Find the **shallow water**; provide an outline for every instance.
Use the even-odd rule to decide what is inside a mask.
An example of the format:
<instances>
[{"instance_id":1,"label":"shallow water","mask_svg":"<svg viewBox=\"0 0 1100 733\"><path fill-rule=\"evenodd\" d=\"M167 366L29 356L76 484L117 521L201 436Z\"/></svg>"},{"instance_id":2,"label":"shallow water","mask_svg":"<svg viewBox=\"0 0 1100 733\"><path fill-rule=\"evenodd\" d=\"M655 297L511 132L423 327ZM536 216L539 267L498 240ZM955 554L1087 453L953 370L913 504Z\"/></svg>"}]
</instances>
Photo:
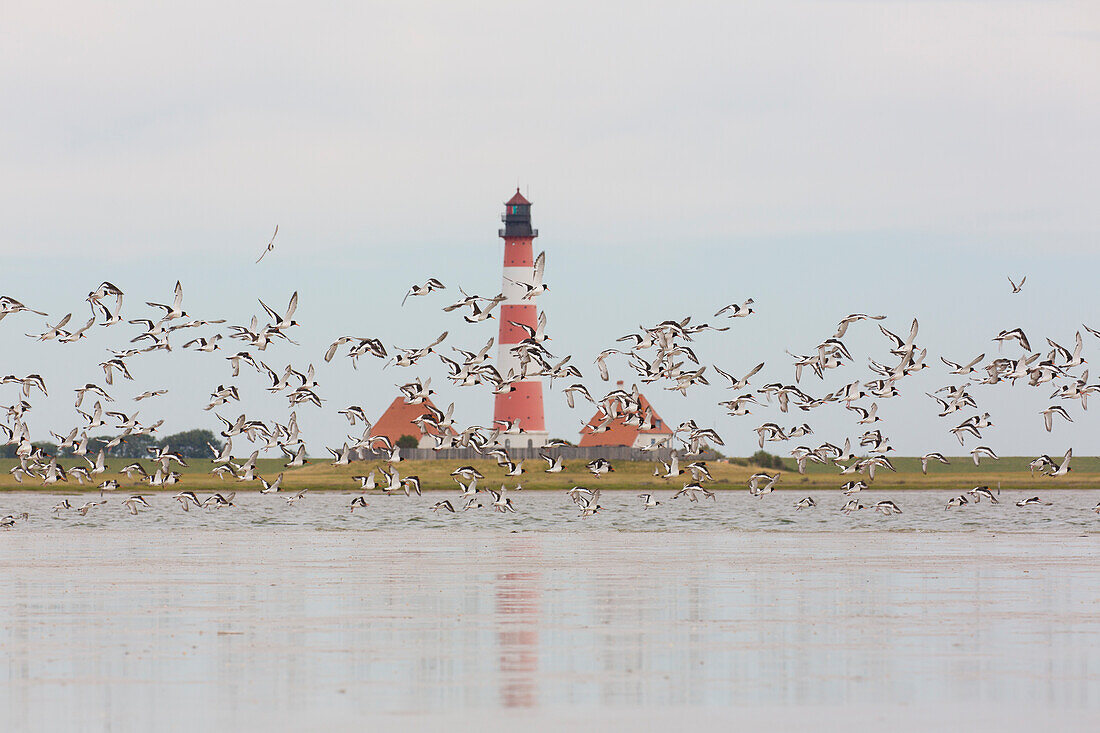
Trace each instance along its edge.
<instances>
[{"instance_id":1,"label":"shallow water","mask_svg":"<svg viewBox=\"0 0 1100 733\"><path fill-rule=\"evenodd\" d=\"M757 499L723 494L715 504L641 508L634 494L607 495L604 513L582 521L563 495L519 493L516 513L432 514L435 498L372 497L369 514L347 515L349 496L316 494L293 508L275 496L241 495L238 509L183 513L167 495L152 496L153 510L132 518L114 498L85 519L48 517L55 496L1 495L3 510L28 509L32 520L0 535L0 730L362 730L365 721L391 729L662 729L686 725L703 730L742 728L806 730L1036 730L1095 730L1100 720L1100 579L1092 492L1050 492L1051 507L973 506L946 512L937 492L894 494L904 515L839 514L840 496L826 495L817 510L794 511L790 492Z\"/></svg>"},{"instance_id":2,"label":"shallow water","mask_svg":"<svg viewBox=\"0 0 1100 733\"><path fill-rule=\"evenodd\" d=\"M0 493L0 516L26 511L31 518L10 531L26 532L63 529L68 527L186 529L306 528L324 530L375 530L404 528L461 527L465 529L584 532L603 529L627 531L849 531L853 530L983 532L1092 532L1100 529L1100 515L1092 511L1100 499L1100 491L1048 491L1039 496L1052 506L1015 507L1014 503L1035 493L1004 490L995 506L987 501L945 510L946 501L959 491L910 490L903 492L862 491L854 497L869 508L847 515L839 511L848 499L838 491L799 493L784 490L753 499L746 491L720 492L715 499L693 503L684 498L670 500L671 490L656 494L662 505L646 510L634 491L603 492L599 514L581 519L578 507L562 492L509 492L517 512L504 514L491 510L489 494L479 493L482 509L463 512L456 492L427 492L422 496L368 495L369 508L348 511L354 493L314 492L292 507L285 502L286 494L262 495L254 491L238 493L231 508L183 511L170 493L146 494L151 507L132 517L121 503L129 494L107 493L107 505L95 507L84 517L69 510L53 516L50 509L66 497L74 507L101 497L96 493L63 496L36 492ZM892 499L904 513L885 518L868 507L882 499ZM792 505L805 495L813 495L819 506L799 511ZM432 511L433 504L449 498L459 512ZM236 487L227 483L226 493Z\"/></svg>"}]
</instances>

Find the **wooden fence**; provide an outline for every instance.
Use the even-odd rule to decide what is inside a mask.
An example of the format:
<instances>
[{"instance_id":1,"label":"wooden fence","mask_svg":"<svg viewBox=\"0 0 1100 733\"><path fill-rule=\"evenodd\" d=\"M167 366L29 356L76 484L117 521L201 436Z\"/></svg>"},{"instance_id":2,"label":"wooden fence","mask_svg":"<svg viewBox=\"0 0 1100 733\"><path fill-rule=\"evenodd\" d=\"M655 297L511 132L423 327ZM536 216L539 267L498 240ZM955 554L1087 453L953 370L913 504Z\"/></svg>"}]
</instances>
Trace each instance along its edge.
<instances>
[{"instance_id":1,"label":"wooden fence","mask_svg":"<svg viewBox=\"0 0 1100 733\"><path fill-rule=\"evenodd\" d=\"M511 460L538 460L541 452L555 457L559 455L565 460L582 460L589 461L600 457L613 461L669 461L671 451L667 448L645 451L627 446L582 447L574 446L564 446L556 448L538 448L516 447L507 448ZM466 461L490 458L485 453L481 453L471 448L455 448L438 450L419 448L415 449L401 449L400 456L403 460L437 460ZM353 451L352 458L360 460L372 460L383 459L388 455L383 451L360 450L357 455ZM686 456L679 452L681 460L694 459L714 460L714 453L706 452L698 456Z\"/></svg>"}]
</instances>

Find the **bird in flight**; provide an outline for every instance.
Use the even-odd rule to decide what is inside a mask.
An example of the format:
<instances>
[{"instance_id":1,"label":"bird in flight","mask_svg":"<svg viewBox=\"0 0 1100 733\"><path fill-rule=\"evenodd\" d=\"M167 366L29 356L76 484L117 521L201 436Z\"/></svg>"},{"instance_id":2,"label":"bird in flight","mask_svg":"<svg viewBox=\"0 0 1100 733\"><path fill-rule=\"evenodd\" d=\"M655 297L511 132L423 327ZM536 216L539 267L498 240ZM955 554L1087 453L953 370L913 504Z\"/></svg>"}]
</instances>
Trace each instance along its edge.
<instances>
[{"instance_id":1,"label":"bird in flight","mask_svg":"<svg viewBox=\"0 0 1100 733\"><path fill-rule=\"evenodd\" d=\"M272 237L265 247L259 258L256 260L257 265L266 255L274 250L274 244L275 238L278 232L279 228L277 224Z\"/></svg>"},{"instance_id":2,"label":"bird in flight","mask_svg":"<svg viewBox=\"0 0 1100 733\"><path fill-rule=\"evenodd\" d=\"M1020 293L1024 284L1026 280L1026 276L1024 276L1018 284L1014 282L1010 276L1008 279L1012 288L1012 293L1016 294Z\"/></svg>"}]
</instances>

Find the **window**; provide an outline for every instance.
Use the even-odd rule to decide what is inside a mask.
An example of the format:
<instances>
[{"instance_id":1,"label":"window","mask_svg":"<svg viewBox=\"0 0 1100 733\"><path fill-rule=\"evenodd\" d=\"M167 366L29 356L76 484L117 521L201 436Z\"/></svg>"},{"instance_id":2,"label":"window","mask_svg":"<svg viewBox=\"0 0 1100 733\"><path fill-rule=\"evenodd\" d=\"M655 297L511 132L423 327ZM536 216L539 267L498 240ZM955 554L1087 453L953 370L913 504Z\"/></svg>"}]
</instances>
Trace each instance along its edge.
<instances>
[{"instance_id":1,"label":"window","mask_svg":"<svg viewBox=\"0 0 1100 733\"><path fill-rule=\"evenodd\" d=\"M528 439L527 444L527 448L531 450L534 446L533 445L533 441L532 439Z\"/></svg>"}]
</instances>

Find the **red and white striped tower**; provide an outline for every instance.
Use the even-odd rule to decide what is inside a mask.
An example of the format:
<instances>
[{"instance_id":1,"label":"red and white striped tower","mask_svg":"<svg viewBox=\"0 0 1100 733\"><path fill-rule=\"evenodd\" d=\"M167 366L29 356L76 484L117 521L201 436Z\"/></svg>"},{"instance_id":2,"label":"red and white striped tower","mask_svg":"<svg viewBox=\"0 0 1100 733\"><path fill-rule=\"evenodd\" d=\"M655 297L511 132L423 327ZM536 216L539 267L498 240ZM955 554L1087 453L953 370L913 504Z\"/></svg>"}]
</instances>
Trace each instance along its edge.
<instances>
[{"instance_id":1,"label":"red and white striped tower","mask_svg":"<svg viewBox=\"0 0 1100 733\"><path fill-rule=\"evenodd\" d=\"M539 232L531 227L530 203L517 189L515 195L506 202L502 220L506 226L498 232L504 240L504 253L502 293L505 299L501 304L498 317L500 322L497 367L501 375L506 377L510 369L515 376L521 373L519 359L510 349L528 336L523 330L511 324L511 320L535 329L538 319L538 310L533 298L524 300L524 288L516 283L530 282L533 275L533 240ZM507 394L495 395L494 420L516 422L523 434L502 436L501 441L513 447L542 447L548 439L543 409L542 380L538 377L531 377L513 384L515 389Z\"/></svg>"}]
</instances>

